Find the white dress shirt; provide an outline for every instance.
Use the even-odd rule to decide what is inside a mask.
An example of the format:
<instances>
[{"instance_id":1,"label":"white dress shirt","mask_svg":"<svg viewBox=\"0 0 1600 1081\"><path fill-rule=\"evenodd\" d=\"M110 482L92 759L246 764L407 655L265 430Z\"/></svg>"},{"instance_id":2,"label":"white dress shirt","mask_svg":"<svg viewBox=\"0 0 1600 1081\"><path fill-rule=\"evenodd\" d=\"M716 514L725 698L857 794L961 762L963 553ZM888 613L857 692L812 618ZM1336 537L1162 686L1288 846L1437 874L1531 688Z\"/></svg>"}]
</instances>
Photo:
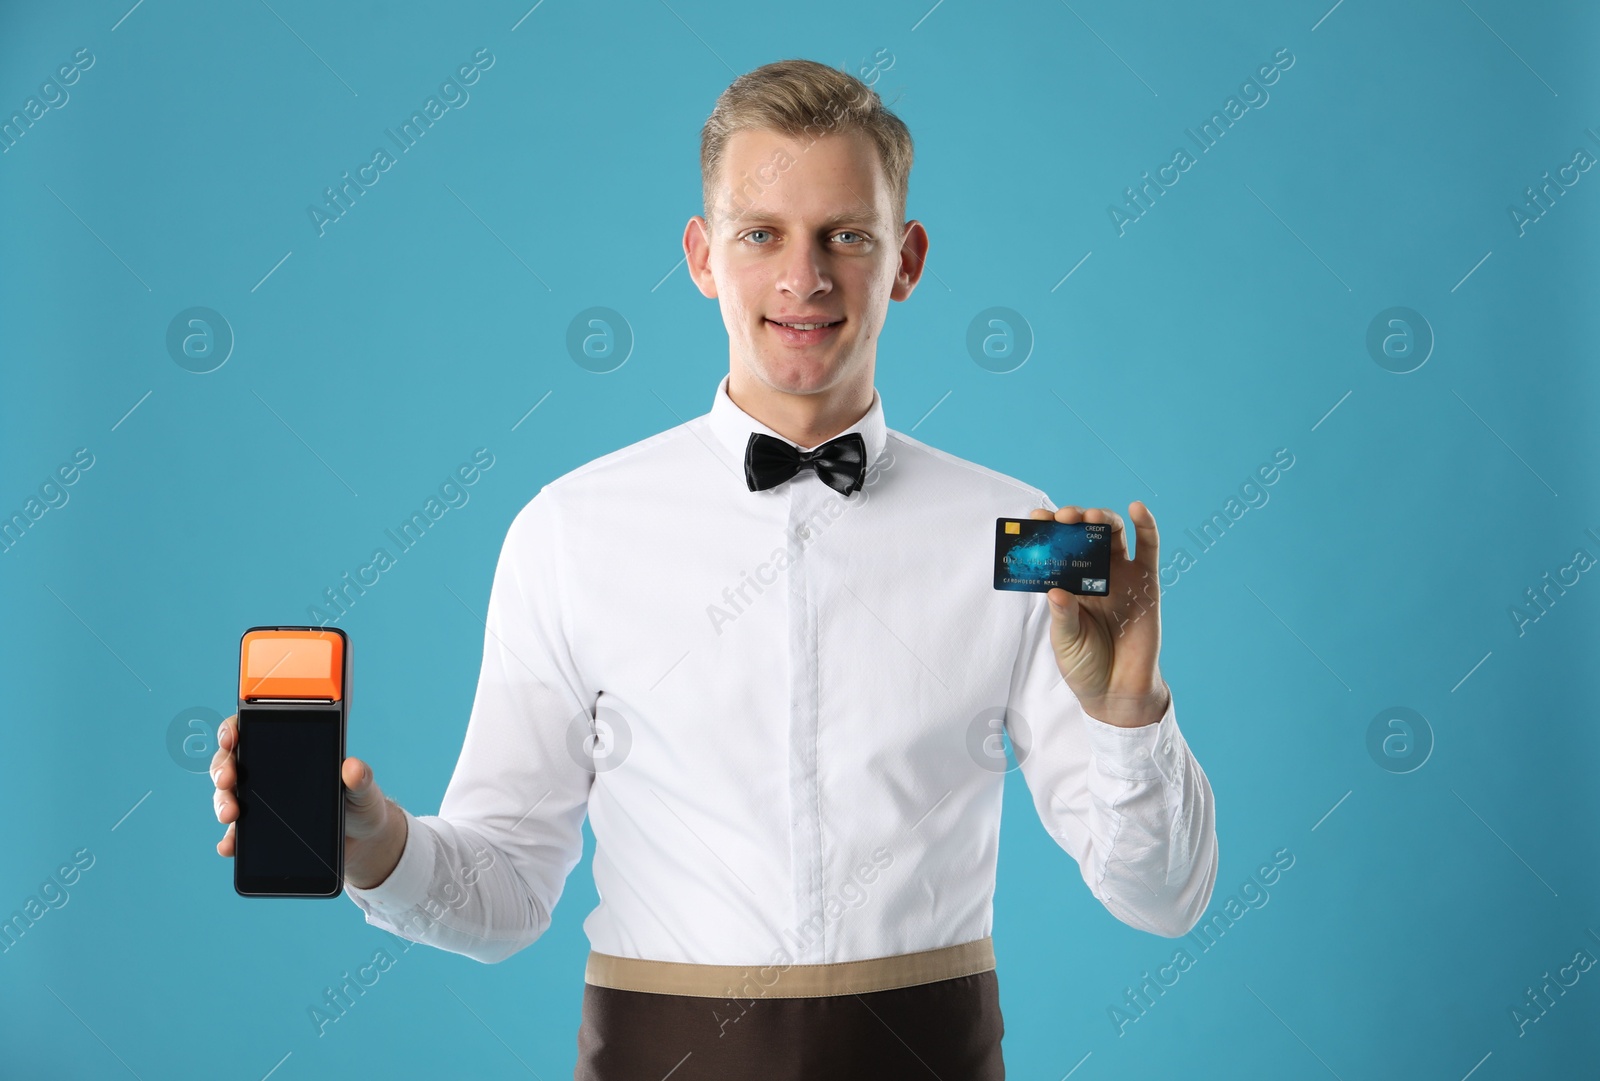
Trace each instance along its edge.
<instances>
[{"instance_id":1,"label":"white dress shirt","mask_svg":"<svg viewBox=\"0 0 1600 1081\"><path fill-rule=\"evenodd\" d=\"M993 589L994 519L1055 506L1041 490L886 428L880 394L858 423L870 465L863 489L842 497L809 468L771 490L748 491L742 461L750 432L776 434L729 399L725 375L706 414L589 462L546 484L511 522L492 582L481 673L460 756L437 816L406 816L410 835L395 871L374 889L345 888L373 926L485 962L499 962L540 938L580 854L586 812L597 842L592 867L600 903L583 920L592 950L622 957L713 965L822 964L884 957L974 941L990 935L1006 759L998 736L1003 719L1039 818L1104 906L1123 923L1170 938L1187 933L1208 905L1218 867L1212 790L1169 709L1158 723L1127 730L1088 717L1060 673L1051 648L1046 595Z\"/></svg>"}]
</instances>

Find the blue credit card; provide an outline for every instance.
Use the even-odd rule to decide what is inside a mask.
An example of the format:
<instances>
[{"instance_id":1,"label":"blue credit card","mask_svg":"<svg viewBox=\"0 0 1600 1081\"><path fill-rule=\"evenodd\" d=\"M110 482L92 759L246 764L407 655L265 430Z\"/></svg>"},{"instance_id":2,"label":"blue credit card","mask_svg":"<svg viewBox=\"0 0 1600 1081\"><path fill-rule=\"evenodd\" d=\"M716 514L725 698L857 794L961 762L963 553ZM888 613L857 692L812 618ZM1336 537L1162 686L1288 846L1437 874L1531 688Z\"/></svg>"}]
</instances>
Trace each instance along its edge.
<instances>
[{"instance_id":1,"label":"blue credit card","mask_svg":"<svg viewBox=\"0 0 1600 1081\"><path fill-rule=\"evenodd\" d=\"M996 523L994 588L999 590L1045 592L1057 587L1078 595L1108 595L1111 527L1103 523L1061 523L1054 520L999 518Z\"/></svg>"}]
</instances>

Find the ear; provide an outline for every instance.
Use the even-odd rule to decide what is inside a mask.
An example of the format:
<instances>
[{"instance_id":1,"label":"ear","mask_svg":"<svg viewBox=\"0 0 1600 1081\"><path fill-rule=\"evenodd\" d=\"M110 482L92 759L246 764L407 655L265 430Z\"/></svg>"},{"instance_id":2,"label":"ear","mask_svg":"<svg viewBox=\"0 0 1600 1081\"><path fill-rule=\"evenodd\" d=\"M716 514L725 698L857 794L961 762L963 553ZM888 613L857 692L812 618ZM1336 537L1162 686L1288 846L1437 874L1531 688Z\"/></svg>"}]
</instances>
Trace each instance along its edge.
<instances>
[{"instance_id":1,"label":"ear","mask_svg":"<svg viewBox=\"0 0 1600 1081\"><path fill-rule=\"evenodd\" d=\"M683 238L683 245L686 255L689 274L703 295L715 299L718 295L715 279L710 266L710 245L709 226L704 217L697 215L688 220Z\"/></svg>"},{"instance_id":2,"label":"ear","mask_svg":"<svg viewBox=\"0 0 1600 1081\"><path fill-rule=\"evenodd\" d=\"M899 253L899 260L890 299L901 301L908 300L925 270L929 241L926 231L918 220L910 220L905 225Z\"/></svg>"}]
</instances>

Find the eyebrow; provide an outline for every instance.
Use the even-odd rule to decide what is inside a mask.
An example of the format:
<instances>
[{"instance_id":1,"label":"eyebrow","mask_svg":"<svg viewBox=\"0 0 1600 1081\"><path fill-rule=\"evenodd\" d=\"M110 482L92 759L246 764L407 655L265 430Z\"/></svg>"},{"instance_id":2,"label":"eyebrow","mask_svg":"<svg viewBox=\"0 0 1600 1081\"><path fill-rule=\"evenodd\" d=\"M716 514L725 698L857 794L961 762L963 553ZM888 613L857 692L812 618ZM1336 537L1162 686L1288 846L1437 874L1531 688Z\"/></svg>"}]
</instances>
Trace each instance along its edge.
<instances>
[{"instance_id":1,"label":"eyebrow","mask_svg":"<svg viewBox=\"0 0 1600 1081\"><path fill-rule=\"evenodd\" d=\"M832 215L821 223L821 227L827 228L854 222L878 222L879 214L876 209L864 204L854 204ZM776 216L771 212L760 208L745 211L727 218L729 223L735 225L764 220L776 220Z\"/></svg>"}]
</instances>

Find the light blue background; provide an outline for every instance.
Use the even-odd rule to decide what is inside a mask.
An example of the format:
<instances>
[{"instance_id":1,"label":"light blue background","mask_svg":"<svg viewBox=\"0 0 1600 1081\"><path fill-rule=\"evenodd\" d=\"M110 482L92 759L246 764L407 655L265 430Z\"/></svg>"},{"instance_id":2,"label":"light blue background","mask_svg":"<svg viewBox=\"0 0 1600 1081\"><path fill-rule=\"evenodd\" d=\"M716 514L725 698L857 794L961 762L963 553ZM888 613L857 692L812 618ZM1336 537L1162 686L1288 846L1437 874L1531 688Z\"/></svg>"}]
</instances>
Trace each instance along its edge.
<instances>
[{"instance_id":1,"label":"light blue background","mask_svg":"<svg viewBox=\"0 0 1600 1081\"><path fill-rule=\"evenodd\" d=\"M250 624L294 623L481 446L496 464L342 620L356 651L350 745L415 814L435 812L460 746L480 660L483 606L505 527L541 484L589 459L703 413L728 362L725 329L680 265L683 222L700 209L699 125L733 76L780 57L807 56L871 77L918 143L908 209L932 234L930 269L909 303L892 306L877 365L888 425L1087 506L1149 502L1165 546L1197 557L1163 598L1163 663L1184 729L1216 792L1222 857L1213 911L1280 848L1296 862L1212 950L1131 930L1095 902L1011 775L994 928L1012 1077L1591 1077L1600 1065L1600 970L1590 970L1521 1035L1510 1010L1580 950L1600 958L1593 671L1600 586L1586 573L1520 634L1510 609L1583 550L1599 558L1594 358L1600 171L1589 171L1521 236L1507 209L1581 148L1600 156L1595 8L1508 3L1076 4L645 2L439 5L118 2L7 5L0 19L0 115L16 111L81 46L96 62L0 160L0 513L16 513L80 446L95 463L0 559L5 626L0 915L19 909L56 867L87 847L94 865L0 961L0 1069L9 1078L239 1078L571 1076L593 888L586 855L541 942L497 967L404 943L364 923L352 903L246 901L233 894L200 751L187 770L167 749L172 720L193 706L231 713L238 635ZM306 210L481 47L496 57L470 94L320 237ZM1120 237L1106 212L1282 47L1296 58L1269 94ZM237 340L225 365L202 376L178 366L164 344L173 316L196 305L222 313ZM1422 368L1394 375L1368 355L1367 325L1396 305L1421 312L1437 340ZM568 324L593 305L619 312L635 341L622 367L595 375L567 353ZM1368 725L1393 705L1420 711L1434 742L1420 769L1392 773L1367 751ZM967 353L968 325L997 305L1024 319L1035 341L1026 364L996 375ZM1210 552L1185 539L1283 446L1295 461ZM321 1037L307 1009L382 948L398 962ZM1182 947L1195 964L1121 1035L1108 1009Z\"/></svg>"}]
</instances>

